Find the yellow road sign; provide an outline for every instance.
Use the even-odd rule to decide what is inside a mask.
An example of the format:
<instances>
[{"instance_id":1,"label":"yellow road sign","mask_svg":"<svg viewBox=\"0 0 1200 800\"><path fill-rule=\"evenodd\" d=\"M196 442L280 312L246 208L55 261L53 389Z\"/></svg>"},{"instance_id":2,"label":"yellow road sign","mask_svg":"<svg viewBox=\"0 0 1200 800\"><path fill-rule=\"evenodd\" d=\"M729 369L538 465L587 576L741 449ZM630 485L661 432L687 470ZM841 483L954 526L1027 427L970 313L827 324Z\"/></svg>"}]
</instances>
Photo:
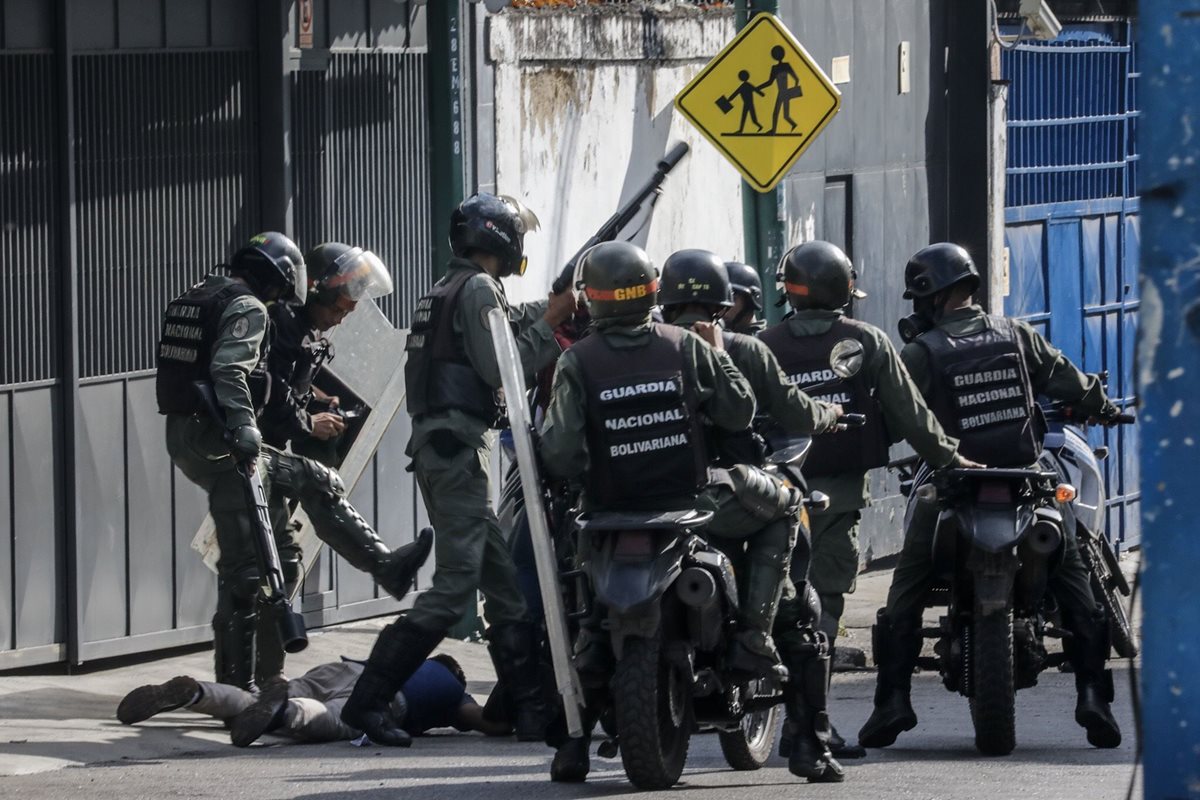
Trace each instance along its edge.
<instances>
[{"instance_id":1,"label":"yellow road sign","mask_svg":"<svg viewBox=\"0 0 1200 800\"><path fill-rule=\"evenodd\" d=\"M777 16L761 12L675 97L675 106L740 172L759 193L772 190L840 108L841 94Z\"/></svg>"}]
</instances>

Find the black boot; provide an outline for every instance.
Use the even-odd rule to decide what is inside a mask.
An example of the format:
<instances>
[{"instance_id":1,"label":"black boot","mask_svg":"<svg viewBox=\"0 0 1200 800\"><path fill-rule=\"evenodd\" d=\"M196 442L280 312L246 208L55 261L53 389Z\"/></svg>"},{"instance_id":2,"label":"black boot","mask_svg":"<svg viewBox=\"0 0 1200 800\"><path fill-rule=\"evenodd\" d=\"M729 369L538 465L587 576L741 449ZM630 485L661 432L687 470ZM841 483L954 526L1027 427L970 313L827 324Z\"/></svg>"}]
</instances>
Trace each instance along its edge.
<instances>
[{"instance_id":1,"label":"black boot","mask_svg":"<svg viewBox=\"0 0 1200 800\"><path fill-rule=\"evenodd\" d=\"M373 742L381 745L406 747L411 745L411 736L401 728L390 712L390 704L397 693L444 637L444 633L424 630L402 617L381 631L362 674L341 712L341 719L349 726L363 732Z\"/></svg>"},{"instance_id":2,"label":"black boot","mask_svg":"<svg viewBox=\"0 0 1200 800\"><path fill-rule=\"evenodd\" d=\"M251 609L222 608L226 604L219 598L217 611L212 620L214 635L214 670L216 681L250 691L254 691L255 646L256 615Z\"/></svg>"},{"instance_id":3,"label":"black boot","mask_svg":"<svg viewBox=\"0 0 1200 800\"><path fill-rule=\"evenodd\" d=\"M284 669L286 655L283 642L280 637L276 614L279 609L272 609L260 596L256 598L255 647L255 682L260 690L277 681L285 682ZM285 587L286 596L293 597L296 583L287 583Z\"/></svg>"},{"instance_id":4,"label":"black boot","mask_svg":"<svg viewBox=\"0 0 1200 800\"><path fill-rule=\"evenodd\" d=\"M844 770L831 753L827 744L828 728L828 719L823 711L817 712L800 696L801 692L789 690L789 695L793 695L787 702L787 720L784 731L790 744L787 755L789 771L795 776L804 778L811 783L823 783L842 782L844 778Z\"/></svg>"},{"instance_id":5,"label":"black boot","mask_svg":"<svg viewBox=\"0 0 1200 800\"><path fill-rule=\"evenodd\" d=\"M920 652L921 642L918 627L910 620L893 622L882 609L873 630L873 652L879 670L872 714L859 732L859 744L867 748L884 747L892 745L900 733L914 728L918 721L910 701L912 671Z\"/></svg>"},{"instance_id":6,"label":"black boot","mask_svg":"<svg viewBox=\"0 0 1200 800\"><path fill-rule=\"evenodd\" d=\"M591 736L589 732L579 738L570 738L558 748L552 762L550 775L553 782L570 783L580 783L585 781L590 769L590 752Z\"/></svg>"},{"instance_id":7,"label":"black boot","mask_svg":"<svg viewBox=\"0 0 1200 800\"><path fill-rule=\"evenodd\" d=\"M231 741L234 746L247 747L263 735L277 729L283 725L288 701L288 685L286 680L277 679L264 685L255 703L250 706L233 718L230 725Z\"/></svg>"},{"instance_id":8,"label":"black boot","mask_svg":"<svg viewBox=\"0 0 1200 800\"><path fill-rule=\"evenodd\" d=\"M132 725L164 712L182 708L191 704L200 696L201 690L196 680L188 676L179 676L161 684L146 685L134 689L121 700L116 713L118 719L125 725Z\"/></svg>"},{"instance_id":9,"label":"black boot","mask_svg":"<svg viewBox=\"0 0 1200 800\"><path fill-rule=\"evenodd\" d=\"M1120 746L1122 739L1120 729L1111 711L1111 673L1109 673L1109 685L1089 684L1079 689L1075 715L1076 722L1086 729L1088 742L1098 748L1115 748Z\"/></svg>"},{"instance_id":10,"label":"black boot","mask_svg":"<svg viewBox=\"0 0 1200 800\"><path fill-rule=\"evenodd\" d=\"M1088 742L1098 748L1116 748L1121 744L1122 738L1119 726L1112 713L1110 705L1114 697L1111 671L1105 668L1110 645L1107 617L1101 610L1091 615L1072 615L1064 612L1064 623L1071 629L1072 635L1064 644L1074 670L1078 697L1075 713L1076 722L1086 729Z\"/></svg>"},{"instance_id":11,"label":"black boot","mask_svg":"<svg viewBox=\"0 0 1200 800\"><path fill-rule=\"evenodd\" d=\"M419 570L427 559L433 546L434 532L432 528L426 527L419 532L414 542L403 546L383 557L378 569L372 575L383 589L397 599L402 599L411 589Z\"/></svg>"},{"instance_id":12,"label":"black boot","mask_svg":"<svg viewBox=\"0 0 1200 800\"><path fill-rule=\"evenodd\" d=\"M487 631L488 647L499 680L507 686L514 705L514 727L518 741L543 741L553 714L543 695L536 638L533 623L526 621L494 625Z\"/></svg>"}]
</instances>

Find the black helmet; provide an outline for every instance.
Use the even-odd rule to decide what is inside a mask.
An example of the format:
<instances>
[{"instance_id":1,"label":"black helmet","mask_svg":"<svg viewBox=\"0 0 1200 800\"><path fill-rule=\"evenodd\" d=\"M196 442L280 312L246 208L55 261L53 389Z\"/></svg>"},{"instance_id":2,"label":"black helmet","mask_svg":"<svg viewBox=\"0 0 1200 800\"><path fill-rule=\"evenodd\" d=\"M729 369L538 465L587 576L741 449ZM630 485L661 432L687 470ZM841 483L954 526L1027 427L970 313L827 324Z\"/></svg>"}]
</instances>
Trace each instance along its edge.
<instances>
[{"instance_id":1,"label":"black helmet","mask_svg":"<svg viewBox=\"0 0 1200 800\"><path fill-rule=\"evenodd\" d=\"M380 259L373 252L339 242L326 242L312 249L305 257L310 273L309 300L326 305L334 305L341 301L356 302L364 299L385 296L393 291L393 285L390 275Z\"/></svg>"},{"instance_id":2,"label":"black helmet","mask_svg":"<svg viewBox=\"0 0 1200 800\"><path fill-rule=\"evenodd\" d=\"M305 263L299 248L291 239L281 233L270 231L255 235L248 244L235 253L230 263L230 270L232 274L245 280L250 287L261 300L282 302L292 305L303 305L307 291L307 279Z\"/></svg>"},{"instance_id":3,"label":"black helmet","mask_svg":"<svg viewBox=\"0 0 1200 800\"><path fill-rule=\"evenodd\" d=\"M740 262L730 261L725 263L733 293L745 295L755 311L763 311L763 292L761 279L756 269Z\"/></svg>"},{"instance_id":4,"label":"black helmet","mask_svg":"<svg viewBox=\"0 0 1200 800\"><path fill-rule=\"evenodd\" d=\"M465 200L451 214L449 240L453 254L463 259L469 252L477 250L498 256L502 263L500 277L524 274L526 263L523 248L524 235L530 230L535 230L540 226L537 217L514 198L478 192Z\"/></svg>"},{"instance_id":5,"label":"black helmet","mask_svg":"<svg viewBox=\"0 0 1200 800\"><path fill-rule=\"evenodd\" d=\"M580 279L577 287L583 290L591 317L596 320L621 317L646 316L658 302L658 273L646 253L640 248L630 243L613 241L598 244L586 251L580 259L579 270Z\"/></svg>"},{"instance_id":6,"label":"black helmet","mask_svg":"<svg viewBox=\"0 0 1200 800\"><path fill-rule=\"evenodd\" d=\"M929 297L945 289L960 283L970 281L972 293L980 286L981 277L968 252L957 244L944 242L930 245L912 256L905 268L905 285L904 300Z\"/></svg>"},{"instance_id":7,"label":"black helmet","mask_svg":"<svg viewBox=\"0 0 1200 800\"><path fill-rule=\"evenodd\" d=\"M823 241L812 241L798 245L787 252L781 261L781 275L788 300L795 309L820 309L837 310L847 305L852 297L861 298L867 296L863 292L856 290L854 284L857 275L850 260L842 250L834 244Z\"/></svg>"},{"instance_id":8,"label":"black helmet","mask_svg":"<svg viewBox=\"0 0 1200 800\"><path fill-rule=\"evenodd\" d=\"M732 292L729 275L724 262L720 257L710 251L699 249L686 249L675 252L663 263L659 302L665 307L694 303L724 307L732 306Z\"/></svg>"}]
</instances>

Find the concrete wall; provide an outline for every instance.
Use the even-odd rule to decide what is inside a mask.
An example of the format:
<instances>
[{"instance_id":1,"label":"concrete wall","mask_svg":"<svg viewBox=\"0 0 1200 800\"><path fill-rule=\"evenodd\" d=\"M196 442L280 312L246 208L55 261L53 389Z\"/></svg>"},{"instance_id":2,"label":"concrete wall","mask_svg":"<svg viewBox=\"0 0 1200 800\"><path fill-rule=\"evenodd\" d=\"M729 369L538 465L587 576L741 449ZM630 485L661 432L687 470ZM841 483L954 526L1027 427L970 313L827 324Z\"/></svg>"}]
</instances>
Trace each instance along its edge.
<instances>
[{"instance_id":1,"label":"concrete wall","mask_svg":"<svg viewBox=\"0 0 1200 800\"><path fill-rule=\"evenodd\" d=\"M673 141L685 140L693 151L669 177L650 224L634 239L659 263L673 251L687 247L708 248L731 258L743 255L740 178L734 169L672 108L673 97L734 34L732 12L685 9L659 13L605 9L578 9L568 12L509 11L490 18L489 54L494 64L495 190L521 199L541 217L541 231L526 238L530 267L524 279L509 281L510 296L519 301L543 296L561 266L645 179Z\"/></svg>"},{"instance_id":2,"label":"concrete wall","mask_svg":"<svg viewBox=\"0 0 1200 800\"><path fill-rule=\"evenodd\" d=\"M902 299L904 265L917 249L946 237L946 193L945 0L782 0L779 15L822 68L831 75L834 58L849 59L849 81L837 85L843 96L842 110L799 161L779 188L786 224L785 247L813 239L825 239L841 245L854 261L868 299L856 302L852 314L885 330L899 346L895 322L910 310ZM864 513L862 548L864 560L899 552L903 507L895 478L878 469L872 476L873 506ZM907 51L908 90L903 92L900 76L902 47Z\"/></svg>"}]
</instances>

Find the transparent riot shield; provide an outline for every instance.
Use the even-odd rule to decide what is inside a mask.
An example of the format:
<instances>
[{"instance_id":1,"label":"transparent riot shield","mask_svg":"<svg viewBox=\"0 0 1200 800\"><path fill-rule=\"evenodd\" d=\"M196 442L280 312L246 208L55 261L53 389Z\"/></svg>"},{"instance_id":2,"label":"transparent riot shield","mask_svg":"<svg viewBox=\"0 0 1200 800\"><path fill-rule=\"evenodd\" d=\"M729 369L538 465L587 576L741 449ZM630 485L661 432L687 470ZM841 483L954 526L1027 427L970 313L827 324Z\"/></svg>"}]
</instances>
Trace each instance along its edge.
<instances>
[{"instance_id":1,"label":"transparent riot shield","mask_svg":"<svg viewBox=\"0 0 1200 800\"><path fill-rule=\"evenodd\" d=\"M489 313L488 319L503 385L519 471L545 615L545 621L558 691L562 698L569 736L577 738L583 735L580 709L584 701L570 656L570 642L559 580L557 561L542 495L542 484L534 451L532 420L527 401L521 361L507 315L502 309L496 308Z\"/></svg>"}]
</instances>

